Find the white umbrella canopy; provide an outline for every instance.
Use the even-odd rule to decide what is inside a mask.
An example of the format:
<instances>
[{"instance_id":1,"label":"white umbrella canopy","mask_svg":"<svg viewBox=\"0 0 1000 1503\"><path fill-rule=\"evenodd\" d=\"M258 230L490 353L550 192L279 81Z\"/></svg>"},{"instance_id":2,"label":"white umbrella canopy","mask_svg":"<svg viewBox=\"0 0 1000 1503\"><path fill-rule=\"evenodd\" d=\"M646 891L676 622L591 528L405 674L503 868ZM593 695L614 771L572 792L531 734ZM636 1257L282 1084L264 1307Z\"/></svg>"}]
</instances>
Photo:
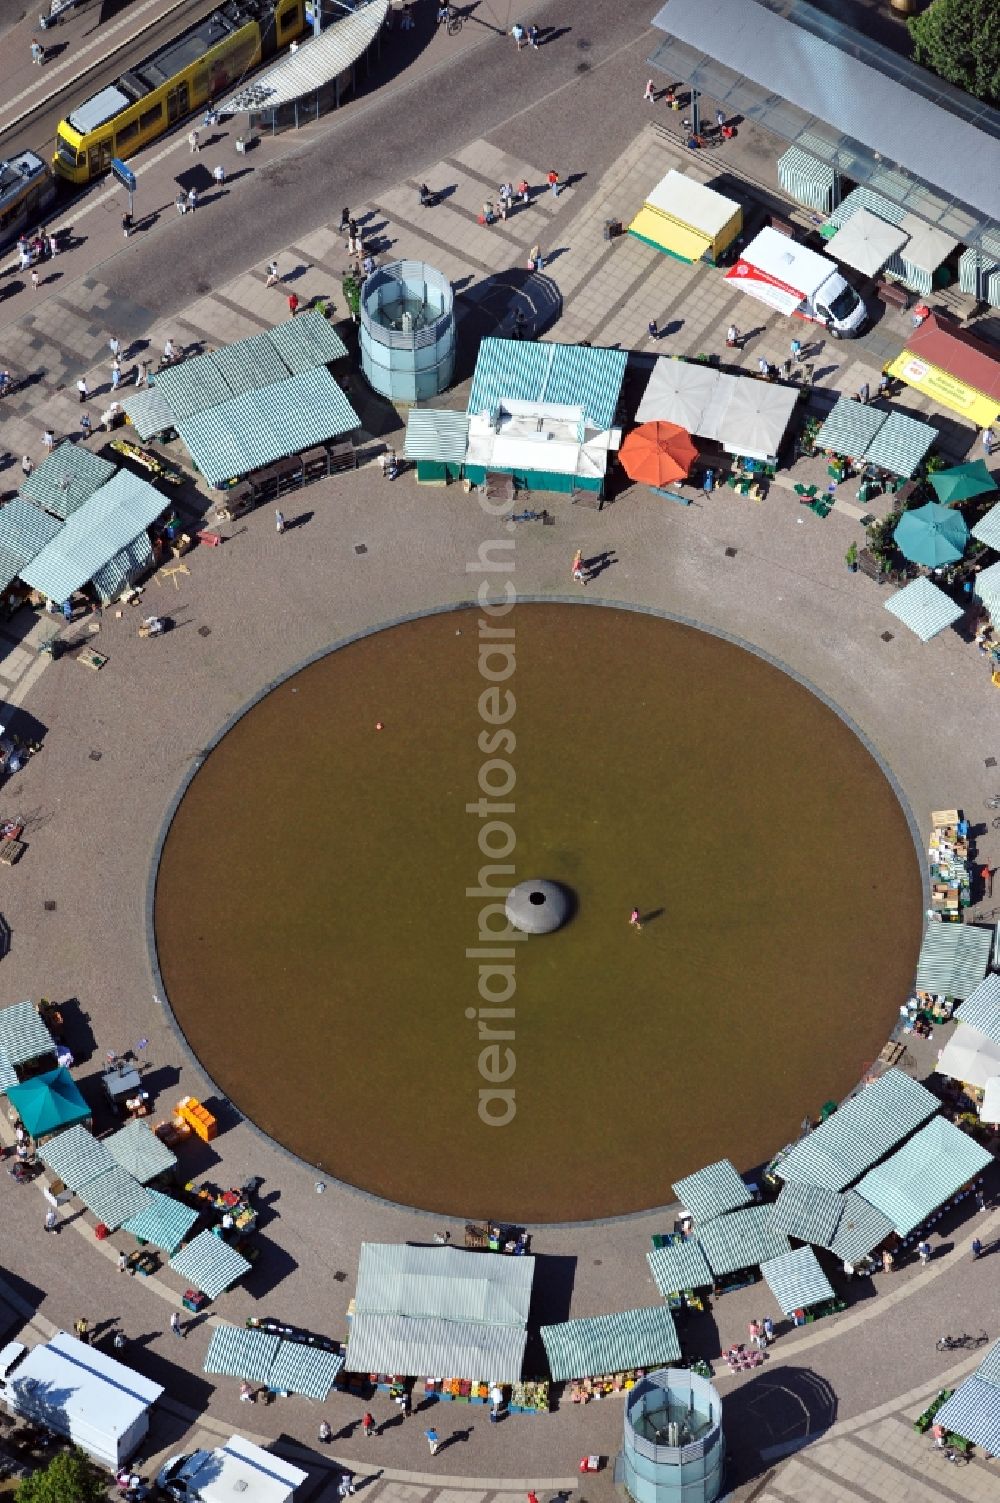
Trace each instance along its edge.
<instances>
[{"instance_id":1,"label":"white umbrella canopy","mask_svg":"<svg viewBox=\"0 0 1000 1503\"><path fill-rule=\"evenodd\" d=\"M799 389L764 382L745 376L737 381L720 426L720 438L725 447L732 452L762 459L776 455L798 400Z\"/></svg>"},{"instance_id":2,"label":"white umbrella canopy","mask_svg":"<svg viewBox=\"0 0 1000 1503\"><path fill-rule=\"evenodd\" d=\"M959 1023L947 1045L941 1052L936 1067L938 1073L982 1089L991 1078L1000 1074L1000 1047L977 1030Z\"/></svg>"},{"instance_id":3,"label":"white umbrella canopy","mask_svg":"<svg viewBox=\"0 0 1000 1503\"><path fill-rule=\"evenodd\" d=\"M826 252L842 263L870 276L877 275L894 254L906 245L910 237L907 231L886 222L866 208L859 208L826 244Z\"/></svg>"},{"instance_id":4,"label":"white umbrella canopy","mask_svg":"<svg viewBox=\"0 0 1000 1503\"><path fill-rule=\"evenodd\" d=\"M701 421L719 379L719 372L710 366L660 356L656 361L636 414L636 422L671 421L691 433L705 433Z\"/></svg>"},{"instance_id":5,"label":"white umbrella canopy","mask_svg":"<svg viewBox=\"0 0 1000 1503\"><path fill-rule=\"evenodd\" d=\"M980 1121L989 1124L1000 1124L1000 1075L992 1075L985 1082L983 1103L980 1108Z\"/></svg>"}]
</instances>

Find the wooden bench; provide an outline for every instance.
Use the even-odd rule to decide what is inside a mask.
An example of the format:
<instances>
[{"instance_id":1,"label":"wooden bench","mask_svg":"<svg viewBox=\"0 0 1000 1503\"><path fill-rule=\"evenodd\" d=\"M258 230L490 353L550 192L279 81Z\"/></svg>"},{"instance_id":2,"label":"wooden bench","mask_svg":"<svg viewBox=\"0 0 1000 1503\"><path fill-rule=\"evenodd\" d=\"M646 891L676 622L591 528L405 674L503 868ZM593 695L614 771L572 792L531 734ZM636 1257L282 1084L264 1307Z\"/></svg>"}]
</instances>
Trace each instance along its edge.
<instances>
[{"instance_id":1,"label":"wooden bench","mask_svg":"<svg viewBox=\"0 0 1000 1503\"><path fill-rule=\"evenodd\" d=\"M895 284L881 280L876 283L875 289L877 297L886 304L902 309L908 308L910 304L910 295L905 289Z\"/></svg>"},{"instance_id":2,"label":"wooden bench","mask_svg":"<svg viewBox=\"0 0 1000 1503\"><path fill-rule=\"evenodd\" d=\"M795 238L797 231L795 224L779 215L771 213L768 218L768 224L778 232L790 238Z\"/></svg>"}]
</instances>

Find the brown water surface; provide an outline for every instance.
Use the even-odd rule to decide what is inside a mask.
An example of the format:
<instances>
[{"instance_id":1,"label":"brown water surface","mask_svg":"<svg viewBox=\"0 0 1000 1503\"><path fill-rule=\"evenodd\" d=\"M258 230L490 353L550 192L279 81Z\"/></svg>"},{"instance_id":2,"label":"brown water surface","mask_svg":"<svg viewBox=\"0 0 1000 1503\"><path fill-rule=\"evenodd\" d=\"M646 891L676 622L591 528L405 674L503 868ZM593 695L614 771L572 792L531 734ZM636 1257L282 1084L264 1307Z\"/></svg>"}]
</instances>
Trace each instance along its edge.
<instances>
[{"instance_id":1,"label":"brown water surface","mask_svg":"<svg viewBox=\"0 0 1000 1503\"><path fill-rule=\"evenodd\" d=\"M847 724L799 683L751 653L711 635L651 615L583 606L529 605L490 625L514 625L515 880L544 876L569 885L579 908L566 928L514 944L514 1018L479 1021L477 946L480 909L488 899L466 897L486 862L478 846L481 750L478 612L436 614L368 636L292 676L234 725L189 785L165 841L155 897L156 946L168 999L194 1051L235 1104L269 1134L327 1173L395 1201L432 1210L531 1222L596 1218L669 1203L672 1180L724 1155L745 1170L794 1137L804 1114L845 1093L879 1052L911 982L922 922L921 877L905 816L885 776ZM506 1127L479 1117L480 1091L513 1091L516 1114ZM492 1046L479 1027L515 1034ZM645 916L641 933L627 922L636 904Z\"/></svg>"}]
</instances>

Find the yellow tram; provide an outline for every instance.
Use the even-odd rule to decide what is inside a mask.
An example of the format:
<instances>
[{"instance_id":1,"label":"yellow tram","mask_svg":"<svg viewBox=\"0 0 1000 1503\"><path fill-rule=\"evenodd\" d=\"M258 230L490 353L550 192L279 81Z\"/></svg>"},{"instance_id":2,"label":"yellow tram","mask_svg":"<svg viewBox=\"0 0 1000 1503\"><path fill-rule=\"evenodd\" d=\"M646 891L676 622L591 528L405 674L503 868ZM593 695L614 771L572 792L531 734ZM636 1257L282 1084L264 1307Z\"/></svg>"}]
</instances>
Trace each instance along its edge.
<instances>
[{"instance_id":1,"label":"yellow tram","mask_svg":"<svg viewBox=\"0 0 1000 1503\"><path fill-rule=\"evenodd\" d=\"M80 105L58 125L53 163L58 175L74 183L84 184L109 168L112 157L126 158L136 153L177 122L237 84L262 61L301 35L305 27L304 0L227 0L218 9Z\"/></svg>"}]
</instances>

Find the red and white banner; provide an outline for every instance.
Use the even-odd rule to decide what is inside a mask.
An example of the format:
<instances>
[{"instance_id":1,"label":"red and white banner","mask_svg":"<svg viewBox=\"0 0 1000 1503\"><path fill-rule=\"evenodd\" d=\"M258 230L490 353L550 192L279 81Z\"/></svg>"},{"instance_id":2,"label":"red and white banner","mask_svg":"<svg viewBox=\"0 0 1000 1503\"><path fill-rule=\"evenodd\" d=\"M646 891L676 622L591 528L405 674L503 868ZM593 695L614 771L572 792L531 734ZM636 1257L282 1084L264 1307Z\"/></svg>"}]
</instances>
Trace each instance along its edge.
<instances>
[{"instance_id":1,"label":"red and white banner","mask_svg":"<svg viewBox=\"0 0 1000 1503\"><path fill-rule=\"evenodd\" d=\"M804 299L803 293L763 269L741 258L726 274L726 279L739 283L744 290L786 313L792 312Z\"/></svg>"}]
</instances>

